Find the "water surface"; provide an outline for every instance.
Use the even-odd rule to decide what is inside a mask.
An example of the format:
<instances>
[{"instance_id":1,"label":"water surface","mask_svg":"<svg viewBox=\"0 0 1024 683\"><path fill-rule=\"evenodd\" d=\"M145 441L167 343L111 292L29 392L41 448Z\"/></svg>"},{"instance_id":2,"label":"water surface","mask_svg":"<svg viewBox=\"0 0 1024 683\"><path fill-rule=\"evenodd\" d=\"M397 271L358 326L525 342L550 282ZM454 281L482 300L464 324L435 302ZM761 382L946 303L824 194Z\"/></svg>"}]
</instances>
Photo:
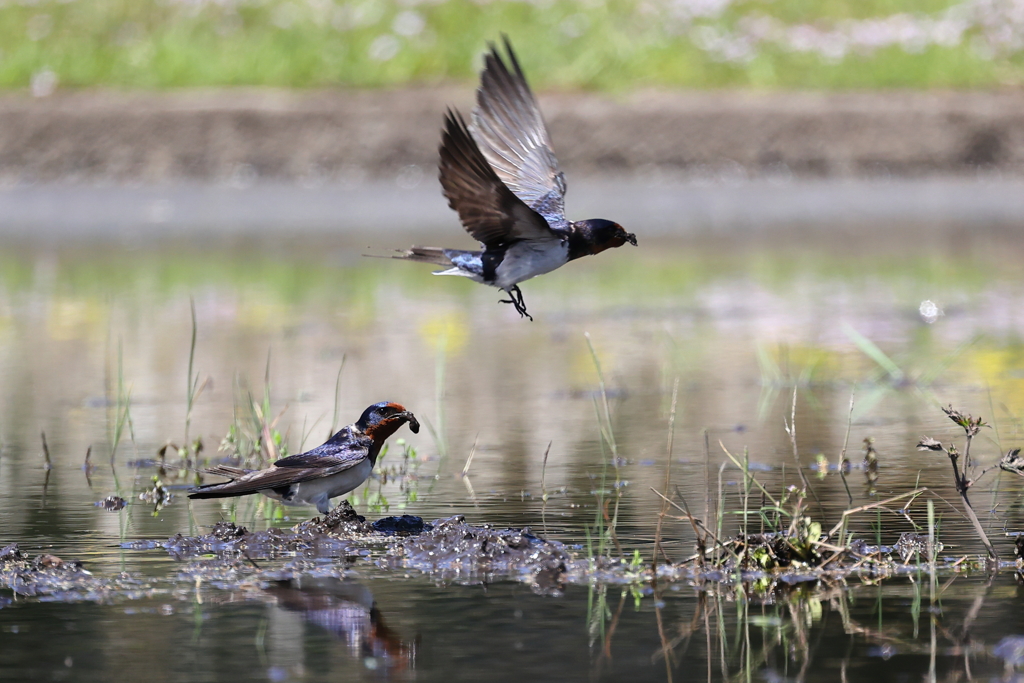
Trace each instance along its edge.
<instances>
[{"instance_id":1,"label":"water surface","mask_svg":"<svg viewBox=\"0 0 1024 683\"><path fill-rule=\"evenodd\" d=\"M126 549L124 543L199 532L218 521L289 527L316 511L274 506L262 498L187 503L184 492L195 473L153 462L198 437L206 460L247 436L255 401L267 413L289 454L314 446L377 400L398 401L417 413L426 429L397 434L383 463L393 476L371 481L352 500L367 517L408 513L431 519L459 514L476 524L530 528L585 555L592 551L601 501L620 491L618 537L624 556L650 559L660 501L649 488L676 490L700 516L722 496L724 510L737 510L740 474L723 453L748 454L758 477L773 492L799 483L798 460L819 499L812 514L830 528L843 510L923 486L933 489L945 555L976 557L984 551L960 513L946 458L914 449L921 435L960 442L956 428L938 408L950 403L991 423L972 451L984 466L1019 442L1024 400L1024 288L1018 243L997 224L949 226L939 234L897 221L824 236L805 224L750 243L685 233L650 240L573 265L522 287L535 323L523 321L492 291L455 278L433 278L424 266L361 257L365 244L385 245L380 233L227 240L113 243L12 241L0 256L0 544L82 561L95 576L139 580L140 592L72 603L0 593L0 679L107 680L131 672L155 681L420 679L655 680L843 680L1002 677L1000 640L1024 630L1014 573L946 577L935 587L924 577L797 587L765 596L713 585L614 585L568 585L560 598L540 594L513 580L397 575L365 559L351 563L342 582L285 587L263 583L194 581L164 549ZM1013 475L991 472L972 491L975 508L1004 559L1013 559L1011 532L1021 529L1020 485ZM894 513L855 516L852 529L870 542L892 543L912 525ZM664 530L666 553L677 562L694 552L690 525L669 519ZM854 466L846 488L837 473L811 469L821 458L834 465L845 445ZM140 498L156 475L175 497L159 510ZM859 467L865 439L872 439L881 463L875 483ZM197 321L193 374L203 388L187 411L193 302ZM618 461L600 437L606 396ZM93 504L114 494L130 502L120 513ZM678 381L675 432L668 452L671 396ZM658 621L673 653L665 667ZM925 496L909 512L923 524ZM44 432L52 463L47 471L40 434ZM737 530L738 516L725 515L726 532ZM406 447L416 452L396 477ZM786 425L794 414L796 452Z\"/></svg>"}]
</instances>

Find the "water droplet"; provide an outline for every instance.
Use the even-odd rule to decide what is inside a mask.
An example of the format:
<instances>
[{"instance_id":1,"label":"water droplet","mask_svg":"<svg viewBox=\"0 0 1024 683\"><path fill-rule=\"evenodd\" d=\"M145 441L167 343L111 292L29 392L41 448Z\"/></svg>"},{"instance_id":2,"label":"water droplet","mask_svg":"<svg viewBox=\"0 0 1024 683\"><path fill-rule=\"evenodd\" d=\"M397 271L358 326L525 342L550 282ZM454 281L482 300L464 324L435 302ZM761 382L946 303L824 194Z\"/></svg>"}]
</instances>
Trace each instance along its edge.
<instances>
[{"instance_id":1,"label":"water droplet","mask_svg":"<svg viewBox=\"0 0 1024 683\"><path fill-rule=\"evenodd\" d=\"M944 314L941 308L934 302L930 300L923 300L919 307L919 313L924 321L929 324L936 322L936 320Z\"/></svg>"}]
</instances>

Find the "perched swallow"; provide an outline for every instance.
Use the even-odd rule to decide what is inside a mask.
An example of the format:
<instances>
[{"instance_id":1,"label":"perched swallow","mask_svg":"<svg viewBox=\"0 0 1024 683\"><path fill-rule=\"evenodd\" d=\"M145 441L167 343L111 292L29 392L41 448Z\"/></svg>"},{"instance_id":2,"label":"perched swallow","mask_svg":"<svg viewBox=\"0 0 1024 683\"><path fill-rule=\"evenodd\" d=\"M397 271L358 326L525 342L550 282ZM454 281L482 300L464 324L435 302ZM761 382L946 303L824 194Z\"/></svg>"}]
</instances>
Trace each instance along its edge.
<instances>
[{"instance_id":1,"label":"perched swallow","mask_svg":"<svg viewBox=\"0 0 1024 683\"><path fill-rule=\"evenodd\" d=\"M558 165L542 115L507 38L504 39L508 65L493 44L487 57L470 126L457 111L448 110L440 150L440 179L445 197L468 233L481 243L483 252L429 247L414 247L394 257L445 266L434 274L463 276L504 290L519 314L529 318L518 283L551 271L572 260L629 243L636 246L636 237L614 222L602 219L568 221L564 214L565 178Z\"/></svg>"},{"instance_id":2,"label":"perched swallow","mask_svg":"<svg viewBox=\"0 0 1024 683\"><path fill-rule=\"evenodd\" d=\"M229 497L260 493L289 505L315 504L320 514L326 514L330 508L330 499L352 491L367 479L386 440L407 422L414 433L419 432L419 423L413 414L397 403L381 402L367 408L356 423L343 428L322 445L307 452L277 460L271 467L261 470L250 470L222 465L204 471L208 473L228 477L230 481L217 484L204 485L190 490L189 497L198 499Z\"/></svg>"}]
</instances>

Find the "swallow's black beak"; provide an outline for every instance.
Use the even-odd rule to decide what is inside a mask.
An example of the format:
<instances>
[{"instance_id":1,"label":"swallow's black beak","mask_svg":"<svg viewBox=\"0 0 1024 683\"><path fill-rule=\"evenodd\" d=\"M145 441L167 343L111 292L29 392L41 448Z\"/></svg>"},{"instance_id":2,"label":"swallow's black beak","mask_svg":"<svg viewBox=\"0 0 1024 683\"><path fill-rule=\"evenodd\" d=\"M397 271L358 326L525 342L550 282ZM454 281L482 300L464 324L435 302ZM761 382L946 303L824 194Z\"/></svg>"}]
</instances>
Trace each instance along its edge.
<instances>
[{"instance_id":1,"label":"swallow's black beak","mask_svg":"<svg viewBox=\"0 0 1024 683\"><path fill-rule=\"evenodd\" d=\"M635 234L631 233L627 233L626 238L626 239L631 245L636 246L637 246L637 240Z\"/></svg>"},{"instance_id":2,"label":"swallow's black beak","mask_svg":"<svg viewBox=\"0 0 1024 683\"><path fill-rule=\"evenodd\" d=\"M408 411L403 412L399 413L395 417L401 417L407 419L410 430L414 433L419 433L420 425L414 414Z\"/></svg>"}]
</instances>

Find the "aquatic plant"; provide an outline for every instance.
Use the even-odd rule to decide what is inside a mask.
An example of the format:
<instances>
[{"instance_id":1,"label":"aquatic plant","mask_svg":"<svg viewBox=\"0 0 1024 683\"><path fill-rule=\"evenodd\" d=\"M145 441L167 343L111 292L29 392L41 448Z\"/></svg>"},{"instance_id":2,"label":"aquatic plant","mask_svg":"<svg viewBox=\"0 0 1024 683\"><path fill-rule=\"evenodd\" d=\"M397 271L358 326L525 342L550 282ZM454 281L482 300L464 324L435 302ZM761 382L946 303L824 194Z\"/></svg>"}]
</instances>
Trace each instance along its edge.
<instances>
[{"instance_id":1,"label":"aquatic plant","mask_svg":"<svg viewBox=\"0 0 1024 683\"><path fill-rule=\"evenodd\" d=\"M190 442L190 433L193 410L195 402L208 384L208 377L200 386L198 370L193 374L198 328L197 324L196 311L194 299L190 298L191 324L191 332L187 375L186 408L184 444L179 450L179 455L188 462L202 450L201 440L197 438L195 442Z\"/></svg>"},{"instance_id":2,"label":"aquatic plant","mask_svg":"<svg viewBox=\"0 0 1024 683\"><path fill-rule=\"evenodd\" d=\"M968 498L968 490L978 481L970 476L975 467L971 457L971 446L974 438L982 428L987 426L980 417L974 418L955 409L951 406L942 408L949 419L962 428L965 434L965 443L962 462L959 450L952 443L945 447L938 441L929 437L922 438L918 445L918 450L943 452L950 458L955 486L963 502L963 509L985 547L993 563L998 563L998 556L976 514ZM997 466L996 465L981 472L978 478Z\"/></svg>"},{"instance_id":3,"label":"aquatic plant","mask_svg":"<svg viewBox=\"0 0 1024 683\"><path fill-rule=\"evenodd\" d=\"M241 379L236 377L235 388L234 420L222 440L218 450L245 467L261 468L274 461L288 455L287 440L276 427L281 418L287 410L287 406L271 418L273 411L271 400L270 369L270 354L268 350L264 380L262 400L257 400Z\"/></svg>"},{"instance_id":4,"label":"aquatic plant","mask_svg":"<svg viewBox=\"0 0 1024 683\"><path fill-rule=\"evenodd\" d=\"M118 347L115 409L113 422L110 426L109 439L111 446L110 462L113 469L117 450L124 433L126 425L131 438L134 444L134 428L131 418L131 387L125 384L123 365L123 350L119 341Z\"/></svg>"},{"instance_id":5,"label":"aquatic plant","mask_svg":"<svg viewBox=\"0 0 1024 683\"><path fill-rule=\"evenodd\" d=\"M375 471L362 487L353 491L347 499L348 503L354 506L362 504L369 513L379 514L389 512L392 504L384 492L384 487L390 483L398 483L399 500L394 506L400 510L419 500L419 480L418 472L421 462L416 449L408 444L404 438L398 438L394 444L402 449L397 461L393 458L385 465L385 459L390 449L390 444L385 444L378 456Z\"/></svg>"},{"instance_id":6,"label":"aquatic plant","mask_svg":"<svg viewBox=\"0 0 1024 683\"><path fill-rule=\"evenodd\" d=\"M812 517L807 509L808 481L802 477L803 487L789 486L779 495L774 495L751 473L747 454L740 460L722 445L728 460L743 473L743 482L740 492L742 509L729 513L741 516L738 536L730 539L725 537L722 522L724 502L719 484L715 529L693 514L677 487L674 496L651 489L663 502L681 514L669 516L691 526L697 553L676 567L692 563L701 570L736 574L738 579L746 572L767 570L775 574L797 571L820 577L826 567L842 572L867 564L875 570L907 563L914 556L924 556L934 572L937 553L941 546L936 537L936 524L933 506L929 499L927 523L923 525L913 521L910 508L920 497L929 495L929 489L919 486L907 492L845 510L833 528L825 534L822 523ZM965 431L966 442L962 456L957 448L926 437L918 445L920 450L940 451L948 455L953 466L956 489L963 500L965 513L997 569L998 558L967 497L967 490L987 472L998 467L1012 471L1019 461L1019 449L1010 450L999 464L987 468L975 478L967 474L976 468L970 454L972 441L986 423L949 407L943 412ZM869 511L886 512L905 518L916 532L905 532L895 546L885 547L877 537L873 546L849 534L849 522L852 517ZM870 486L877 477L877 454L870 438L865 440L865 469ZM756 510L749 509L749 495L752 488L761 491L762 503ZM761 519L761 531L752 532L746 522L752 513ZM964 555L953 566L971 562ZM903 500L902 508L892 509L892 504ZM926 535L916 533L920 528L926 528ZM844 468L838 467L839 474L845 477Z\"/></svg>"},{"instance_id":7,"label":"aquatic plant","mask_svg":"<svg viewBox=\"0 0 1024 683\"><path fill-rule=\"evenodd\" d=\"M619 453L612 426L612 422L605 381L600 361L592 343L589 333L583 333L597 374L599 386L599 393L593 397L594 408L600 434L600 443L602 455L600 487L594 490L597 502L594 529L598 546L592 549L600 556L606 556L610 543L614 545L618 554L622 557L622 549L616 533L622 491ZM610 464L614 472L615 478L613 487L608 490L608 468ZM613 502L612 511L608 510L609 502ZM605 497L610 493L613 497L611 501ZM592 542L588 534L588 545Z\"/></svg>"}]
</instances>

